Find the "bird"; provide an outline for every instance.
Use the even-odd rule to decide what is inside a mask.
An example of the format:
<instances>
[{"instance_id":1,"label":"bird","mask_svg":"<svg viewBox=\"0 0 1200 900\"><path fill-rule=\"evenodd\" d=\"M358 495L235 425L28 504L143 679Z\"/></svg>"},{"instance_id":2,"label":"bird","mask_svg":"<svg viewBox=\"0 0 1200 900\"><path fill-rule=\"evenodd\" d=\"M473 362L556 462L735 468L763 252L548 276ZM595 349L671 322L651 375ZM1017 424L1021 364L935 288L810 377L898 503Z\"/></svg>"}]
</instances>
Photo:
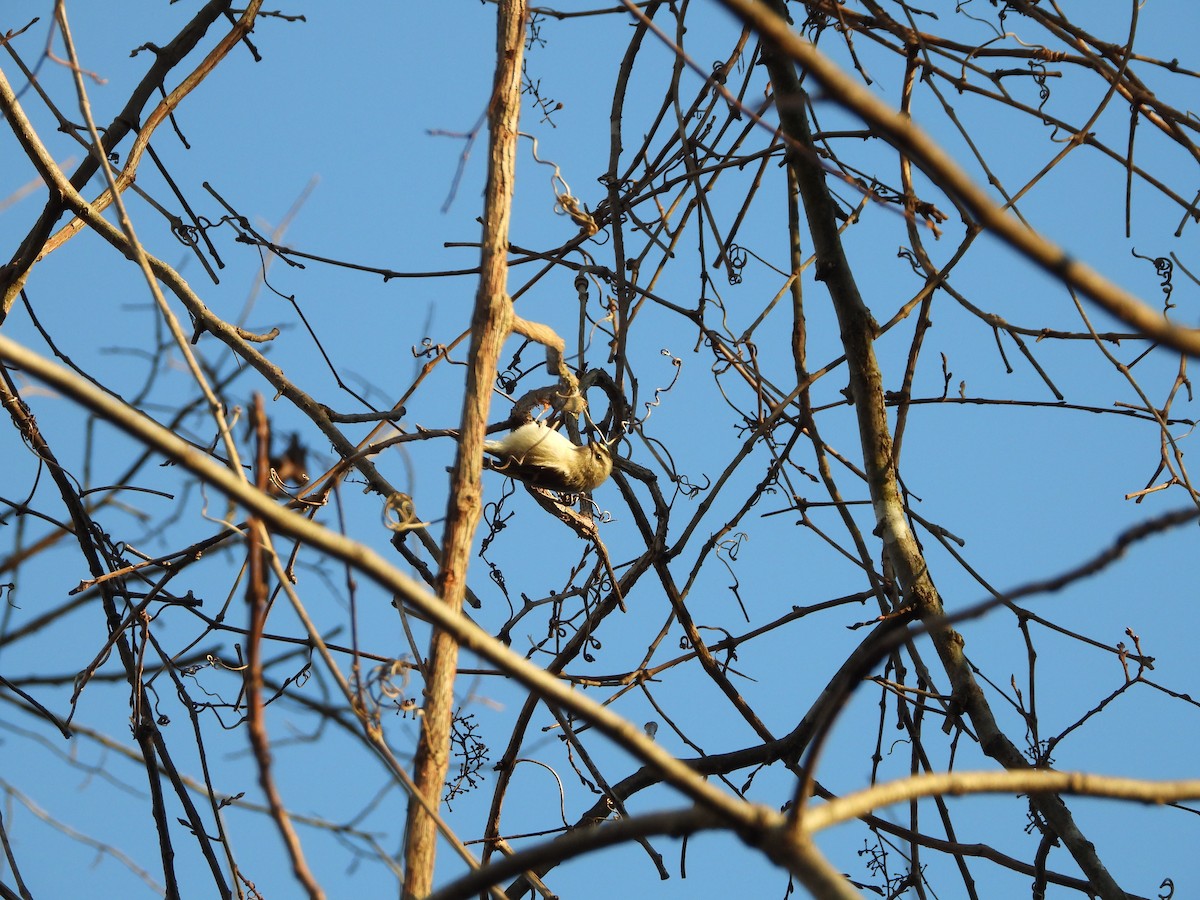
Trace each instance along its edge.
<instances>
[{"instance_id":1,"label":"bird","mask_svg":"<svg viewBox=\"0 0 1200 900\"><path fill-rule=\"evenodd\" d=\"M566 437L539 421L531 421L517 427L498 441L485 441L483 450L497 458L490 462L490 468L519 480L532 487L568 493L579 493L594 490L611 475L613 465L611 451L607 444L592 440L585 446L575 445Z\"/></svg>"}]
</instances>

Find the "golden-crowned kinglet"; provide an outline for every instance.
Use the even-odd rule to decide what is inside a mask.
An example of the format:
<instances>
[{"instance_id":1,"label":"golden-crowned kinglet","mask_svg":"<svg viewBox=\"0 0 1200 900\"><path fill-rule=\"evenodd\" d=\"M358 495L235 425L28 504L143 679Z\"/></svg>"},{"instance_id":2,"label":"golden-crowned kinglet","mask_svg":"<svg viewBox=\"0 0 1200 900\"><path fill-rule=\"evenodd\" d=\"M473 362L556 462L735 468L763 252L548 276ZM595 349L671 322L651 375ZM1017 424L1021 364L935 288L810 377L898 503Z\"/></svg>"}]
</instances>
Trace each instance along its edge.
<instances>
[{"instance_id":1,"label":"golden-crowned kinglet","mask_svg":"<svg viewBox=\"0 0 1200 900\"><path fill-rule=\"evenodd\" d=\"M539 421L531 421L520 426L498 441L485 441L483 450L498 458L490 467L535 487L569 493L578 493L595 489L608 478L612 470L612 459L609 447L604 443L591 441L585 446L577 446L564 436Z\"/></svg>"}]
</instances>

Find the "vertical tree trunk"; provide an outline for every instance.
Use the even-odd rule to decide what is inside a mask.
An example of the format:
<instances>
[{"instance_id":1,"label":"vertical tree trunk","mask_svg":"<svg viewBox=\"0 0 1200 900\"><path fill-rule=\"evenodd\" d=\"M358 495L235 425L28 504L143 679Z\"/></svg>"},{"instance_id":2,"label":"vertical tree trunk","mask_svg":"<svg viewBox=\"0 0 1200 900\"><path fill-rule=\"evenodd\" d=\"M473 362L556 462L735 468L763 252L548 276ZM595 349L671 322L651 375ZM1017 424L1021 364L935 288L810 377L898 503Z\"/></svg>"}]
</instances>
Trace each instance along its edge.
<instances>
[{"instance_id":1,"label":"vertical tree trunk","mask_svg":"<svg viewBox=\"0 0 1200 900\"><path fill-rule=\"evenodd\" d=\"M774 87L783 131L793 143L788 160L795 173L818 260L816 278L826 284L836 313L850 377L850 388L857 417L867 480L885 552L904 591L904 598L929 627L929 633L953 687L954 700L975 726L983 751L1008 769L1027 769L1030 764L999 726L964 654L962 635L943 621L943 606L926 561L908 525L900 495L881 373L873 348L878 327L861 296L837 231L835 209L806 118L807 98L797 76L793 60L775 44L764 19L750 21L745 4L730 1L729 5L766 39L763 58ZM1058 795L1048 794L1031 798L1032 805L1044 816L1052 832L1061 838L1100 896L1117 900L1126 896L1096 854L1094 845L1078 830L1070 810ZM782 0L768 0L766 5L776 16L775 26L787 18L787 9Z\"/></svg>"},{"instance_id":2,"label":"vertical tree trunk","mask_svg":"<svg viewBox=\"0 0 1200 900\"><path fill-rule=\"evenodd\" d=\"M461 420L461 436L448 507L439 588L441 598L454 612L462 609L469 554L481 511L482 449L498 357L512 322L511 302L506 290L508 241L520 105L520 85L526 11L526 0L500 0L498 4L496 77L489 107L489 164L483 220L481 275L473 316L468 375ZM435 629L427 662L422 731L415 759L414 782L431 807L437 809L449 764L449 740L454 711L454 682L459 647L451 635ZM423 897L431 891L436 850L436 823L419 802L410 803L406 842L405 898Z\"/></svg>"}]
</instances>

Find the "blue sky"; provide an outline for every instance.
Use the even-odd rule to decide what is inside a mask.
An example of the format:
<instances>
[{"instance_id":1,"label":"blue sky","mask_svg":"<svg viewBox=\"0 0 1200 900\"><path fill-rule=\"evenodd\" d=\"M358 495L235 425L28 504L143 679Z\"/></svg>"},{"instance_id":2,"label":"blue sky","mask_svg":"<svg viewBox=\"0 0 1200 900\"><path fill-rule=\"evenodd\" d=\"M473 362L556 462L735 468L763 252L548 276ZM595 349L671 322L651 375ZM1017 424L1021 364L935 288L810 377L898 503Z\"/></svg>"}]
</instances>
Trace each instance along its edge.
<instances>
[{"instance_id":1,"label":"blue sky","mask_svg":"<svg viewBox=\"0 0 1200 900\"><path fill-rule=\"evenodd\" d=\"M301 4L304 24L264 18L253 35L262 63L239 47L185 103L177 118L187 149L163 126L153 144L197 212L213 221L223 212L201 185L207 182L263 233L272 233L307 190L281 242L309 253L412 273L473 267L478 239L486 144L476 143L449 211L443 211L464 144L440 132L469 132L485 109L491 82L494 7L472 2ZM1148 423L1077 410L945 403L912 407L900 467L918 513L967 541L959 553L999 590L1055 575L1100 551L1119 530L1186 502L1182 490L1126 501L1153 475L1161 435ZM299 270L272 260L262 288L259 256L222 229L211 232L226 265L216 286L143 200L129 201L145 246L182 271L214 312L257 331L281 327L270 357L321 402L346 413L362 409L337 383L285 297L293 297L343 381L378 407L390 404L417 378L421 340L450 343L468 326L475 278L393 279L312 263ZM0 776L61 822L113 844L155 875L142 773L128 760L126 695L99 683L85 692L75 720L117 742L110 750L81 735L68 744L6 706L0 718ZM1139 545L1101 576L1028 602L1037 613L1111 646L1132 627L1156 662L1154 681L1195 694L1193 527ZM63 352L125 394L135 394L151 364L129 350L153 339L155 318L137 272L86 232L38 266L28 288L32 306ZM746 533L728 567L710 560L692 587L688 606L698 622L743 633L799 606L863 590L862 573L784 512L780 493L766 496L735 531ZM1134 193L1135 238L1123 236L1124 183L1118 166L1083 147L1020 203L1030 223L1157 307L1162 301L1151 266L1129 253L1190 257L1195 225L1176 240L1179 212L1140 186ZM562 108L547 122L527 105L523 125L587 206L603 200L611 86L630 28L621 16L544 21L529 72ZM743 410L755 406L745 385L722 372L678 318L647 304L629 338L643 402L681 373L643 426L694 482L717 478L742 440L723 389ZM395 853L405 800L362 747L333 728L308 741L314 721L299 704L269 708L281 791L293 811L361 825ZM786 877L724 834L689 841L684 880L677 841L654 840L673 878L661 883L640 847L624 847L557 869L551 886L572 899L630 893L669 897L784 894ZM857 604L816 614L739 650L737 687L777 733L786 733L862 634L845 627L876 613ZM1199 728L1192 707L1139 687L1061 746L1061 767L1159 778L1191 776ZM1168 875L1182 897L1198 886L1183 864L1197 839L1192 814L1075 800L1076 817L1126 890L1152 896ZM952 373L949 395L1047 402L1054 396L1006 337L1007 373L991 331L943 294L938 296L914 397L942 395L941 353ZM149 62L132 47L170 39L197 5L131 2L118 15L96 3L67 6L83 65L106 79L88 86L97 121L110 121ZM36 896L154 896L125 866L57 833L13 800L3 814ZM1062 288L986 235L951 280L974 304L1023 326L1081 330L1079 315ZM567 583L583 545L519 493L506 506L515 516L488 554L505 569L512 597L544 598ZM1123 682L1115 656L1037 629L1038 706L1046 734L1064 729ZM905 232L892 208L873 203L844 239L867 303L883 322L921 286L897 251ZM1008 188L1019 187L1061 149L1035 124L956 96L950 100ZM756 741L698 669L677 668L648 689L706 752L730 751ZM211 532L225 502L195 490L177 493L185 517L160 529L166 501L140 497L100 518L113 535L159 553ZM0 648L0 674L71 674L84 668L103 642L101 614L83 607L42 638ZM1108 408L1138 397L1090 345L1028 340L1032 352L1069 403ZM644 579L627 599L629 614L606 621L594 663L574 663L570 672L617 673L636 667L669 612L660 588ZM862 688L839 719L817 778L838 794L867 786L880 711L878 692ZM385 453L377 463L438 531L454 446L444 438ZM331 896L392 896L394 878L376 859L357 860L329 830L301 825L306 853ZM512 243L541 251L563 244L577 229L554 210L549 168L536 164L523 140ZM1011 697L1010 677L1026 690L1030 658L1012 618L995 613L962 626L970 658ZM286 897L292 886L276 833L264 815L233 808L225 816L242 864L265 896ZM1021 799L954 799L960 841L993 843L1021 859L1033 856ZM66 548L23 567L6 631L61 603L84 574ZM521 766L504 812L508 835L558 825L558 783L544 767ZM738 241L775 267L786 267L781 171L773 165ZM625 146L630 153L657 110L673 57L648 37L629 93ZM499 679L463 677L462 694L497 759L522 695ZM1140 52L1184 59L1197 16L1190 4L1152 0L1141 9ZM349 640L346 574L325 560L301 558L301 585L322 626ZM737 288L710 270L733 336L747 328L782 282L767 264L751 259ZM388 597L364 583L353 593L362 642L370 652L398 657L410 652ZM543 278L520 299L520 314L552 325L572 343L579 324L572 273ZM455 427L463 369L440 365L409 404L405 427ZM88 434L76 409L31 385L37 419L68 465L81 473ZM204 719L221 791L258 796L244 734ZM684 582L704 537L728 521L760 479L768 458L761 449L721 494L672 572ZM541 711L524 754L556 766L568 822L593 803ZM738 31L716 3L692 4L686 49L705 66L729 53ZM187 578L210 614L227 602L240 612L239 549L219 552ZM949 611L983 600L986 592L927 533L920 534ZM782 303L755 333L764 374L790 390L789 311ZM614 519L601 530L616 565L645 548L615 486L596 495ZM1190 192L1194 163L1141 125L1138 161ZM350 484L340 497L348 533L386 550L378 502ZM814 365L838 356L836 324L812 273L805 276ZM695 304L702 265L685 246L655 290L680 306ZM842 826L819 839L837 867L868 881L861 826ZM100 425L90 485L108 484L135 452L125 439ZM52 4L9 3L2 29L43 17L16 46L27 62L38 58ZM19 497L36 466L12 431L0 438L5 497ZM168 684L158 686L184 772L199 775L187 718ZM483 828L493 775L485 769L483 785L454 804L451 820L466 839ZM876 344L889 390L898 387L914 324L910 318ZM21 101L57 160L81 156L30 90ZM0 246L13 248L41 209L38 193L0 210ZM852 461L860 458L852 410L822 413L822 437ZM485 627L499 628L509 608L477 559L471 573ZM1179 361L1164 353L1133 370L1156 404L1163 402ZM6 129L1 137L0 198L33 178ZM1078 122L1100 95L1052 80L1054 114ZM965 148L927 91L913 116L954 153ZM726 174L711 200L723 222L736 214L753 171ZM188 387L172 353L146 409L157 416ZM1028 890L1028 879L973 862L982 897ZM791 795L784 772L758 773L749 796L775 808ZM236 696L236 675L206 667L192 681L196 695ZM203 629L184 615L160 617L163 639L176 650ZM880 97L899 97L897 62L874 55L869 64ZM178 862L184 884L205 885L203 864L180 828ZM597 740L598 762L613 782L634 771L631 757ZM891 152L869 145L846 153L896 184ZM646 697L634 690L614 703L632 722L662 721ZM1116 102L1095 130L1120 150L1129 107ZM1196 287L1179 273L1173 298L1179 320L1194 323ZM881 778L908 773L908 744L882 747ZM47 61L39 77L58 103L71 100L67 73ZM679 797L657 788L631 800L631 813L680 805ZM137 185L175 209L167 184L145 161ZM812 390L815 404L839 402L845 371L836 370ZM398 753L412 748L417 726L393 716L386 728ZM1187 83L1144 67L1146 80L1185 105ZM7 321L5 334L44 350L22 309ZM339 701L318 666L301 690L307 699ZM176 472L149 467L137 484L180 492ZM925 239L936 261L952 253L962 226L952 218L940 243ZM270 403L276 433L305 428L296 411ZM207 338L198 347L219 374L237 363ZM993 768L964 738L955 767ZM513 633L517 648L543 637L534 615ZM640 465L655 467L648 444L633 440L622 450ZM823 126L855 127L818 95ZM694 753L664 723L657 740L682 756ZM701 499L677 498L675 539ZM676 625L653 656L656 663L680 653ZM810 512L816 526L837 533L837 515L825 507ZM866 488L839 468L846 499L864 500ZM54 709L65 710L69 685L37 694ZM232 392L243 403L264 385L248 374ZM1126 26L1102 18L1088 27L1119 41ZM271 623L281 633L300 633L282 603ZM992 701L1011 735L1022 730L998 694ZM234 640L202 640L231 665ZM688 104L701 80L685 72L679 102ZM1034 85L1009 79L1010 90L1036 105ZM207 442L212 424L193 416L189 435ZM513 267L510 290L532 277L533 264ZM824 500L819 486L794 473L809 500ZM1085 307L1100 331L1117 327L1093 307ZM330 462L326 446L308 432L315 459ZM604 341L597 337L587 359L604 365ZM15 87L24 84L7 56L0 65ZM612 247L598 242L589 252L609 265ZM1063 4L1070 15L1094 15L1088 4ZM490 477L487 501L498 498L503 480ZM1061 849L1050 867L1074 873ZM923 195L952 211L921 177ZM68 765L64 752L107 774ZM854 514L870 540L867 507ZM457 871L443 849L440 876ZM30 522L26 541L46 532Z\"/></svg>"}]
</instances>

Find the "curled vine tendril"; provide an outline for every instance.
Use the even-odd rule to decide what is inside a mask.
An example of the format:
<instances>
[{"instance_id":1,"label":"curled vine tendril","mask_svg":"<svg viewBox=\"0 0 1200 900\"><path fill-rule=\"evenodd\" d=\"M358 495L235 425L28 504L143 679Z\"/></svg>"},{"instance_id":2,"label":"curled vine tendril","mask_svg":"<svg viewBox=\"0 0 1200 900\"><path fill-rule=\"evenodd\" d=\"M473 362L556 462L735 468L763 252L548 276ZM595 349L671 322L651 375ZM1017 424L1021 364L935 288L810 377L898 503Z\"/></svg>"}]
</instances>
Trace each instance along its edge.
<instances>
[{"instance_id":1,"label":"curled vine tendril","mask_svg":"<svg viewBox=\"0 0 1200 900\"><path fill-rule=\"evenodd\" d=\"M742 282L742 270L748 262L748 254L746 250L736 243L730 243L725 250L725 257L728 267L728 281L730 285L736 285Z\"/></svg>"},{"instance_id":2,"label":"curled vine tendril","mask_svg":"<svg viewBox=\"0 0 1200 900\"><path fill-rule=\"evenodd\" d=\"M1160 277L1160 288L1164 296L1164 314L1175 306L1170 300L1173 289L1172 281L1174 264L1169 257L1151 257L1137 253L1136 249L1131 248L1131 252L1134 257L1152 262L1155 267L1156 274Z\"/></svg>"}]
</instances>

